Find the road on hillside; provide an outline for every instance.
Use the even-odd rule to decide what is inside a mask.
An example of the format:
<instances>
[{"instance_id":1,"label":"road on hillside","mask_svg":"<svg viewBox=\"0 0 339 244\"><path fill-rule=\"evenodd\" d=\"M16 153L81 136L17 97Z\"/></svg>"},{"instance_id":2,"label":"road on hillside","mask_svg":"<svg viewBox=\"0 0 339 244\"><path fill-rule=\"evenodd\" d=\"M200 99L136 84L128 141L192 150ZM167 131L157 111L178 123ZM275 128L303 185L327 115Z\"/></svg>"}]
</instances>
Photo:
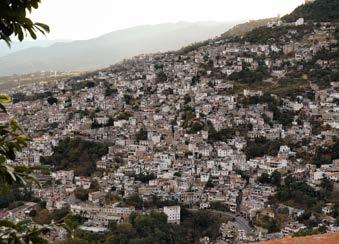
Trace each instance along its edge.
<instances>
[{"instance_id":1,"label":"road on hillside","mask_svg":"<svg viewBox=\"0 0 339 244\"><path fill-rule=\"evenodd\" d=\"M234 218L235 222L238 223L240 227L244 229L247 233L251 233L253 230L254 229L250 227L247 220L244 218L240 216L236 216L235 214L227 212L220 211L214 210L209 210L213 213L217 214L230 218Z\"/></svg>"},{"instance_id":2,"label":"road on hillside","mask_svg":"<svg viewBox=\"0 0 339 244\"><path fill-rule=\"evenodd\" d=\"M229 212L225 212L216 210L209 209L207 210L215 214L225 217L229 219L234 219L234 223L235 222L243 229L244 229L247 234L252 233L253 233L254 229L249 225L247 220L244 218L240 216L236 216L235 214ZM193 211L197 211L198 210L192 209L189 210Z\"/></svg>"}]
</instances>

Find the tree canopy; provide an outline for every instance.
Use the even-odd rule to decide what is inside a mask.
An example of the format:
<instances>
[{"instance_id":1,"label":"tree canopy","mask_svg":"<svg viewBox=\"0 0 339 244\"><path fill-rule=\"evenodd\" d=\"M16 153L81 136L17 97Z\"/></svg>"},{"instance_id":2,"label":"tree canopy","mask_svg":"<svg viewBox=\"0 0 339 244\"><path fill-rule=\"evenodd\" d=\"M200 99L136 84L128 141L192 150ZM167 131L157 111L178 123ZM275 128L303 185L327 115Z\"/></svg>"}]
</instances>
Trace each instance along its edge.
<instances>
[{"instance_id":1,"label":"tree canopy","mask_svg":"<svg viewBox=\"0 0 339 244\"><path fill-rule=\"evenodd\" d=\"M15 120L10 120L4 123L0 123L0 194L1 198L16 186L21 185L25 186L30 181L35 179L32 173L34 169L23 165L13 166L8 164L9 160L15 161L17 152L21 152L24 147L26 147L29 140L27 136L24 135L23 131ZM0 220L0 243L19 243L23 242L28 243L47 243L47 241L40 236L49 230L45 227L40 228L35 226L31 226L29 221L21 221L17 223L14 223L8 220ZM11 103L11 98L4 95L0 95L0 113L7 113L6 108L2 103Z\"/></svg>"},{"instance_id":2,"label":"tree canopy","mask_svg":"<svg viewBox=\"0 0 339 244\"><path fill-rule=\"evenodd\" d=\"M89 176L95 171L96 167L96 161L100 160L102 156L106 155L108 152L108 144L104 143L95 142L84 140L80 138L67 138L60 141L57 147L54 148L54 152L52 156L48 157L44 157L40 160L43 164L52 165L54 166L56 170L69 170L74 169L76 175L82 175Z\"/></svg>"},{"instance_id":3,"label":"tree canopy","mask_svg":"<svg viewBox=\"0 0 339 244\"><path fill-rule=\"evenodd\" d=\"M19 41L23 41L28 35L33 39L37 39L37 32L44 34L48 33L50 31L49 27L45 24L37 22L34 23L31 19L27 17L27 14L32 12L32 10L37 9L41 3L41 0L0 0L0 40L4 40L9 46L12 41L12 37L13 35L17 37Z\"/></svg>"},{"instance_id":4,"label":"tree canopy","mask_svg":"<svg viewBox=\"0 0 339 244\"><path fill-rule=\"evenodd\" d=\"M299 7L295 9L292 13L285 16L283 18L284 21L295 21L299 18L303 17L305 20L322 21L329 21L338 20L339 18L339 4L338 0L316 0L314 2L299 6Z\"/></svg>"},{"instance_id":5,"label":"tree canopy","mask_svg":"<svg viewBox=\"0 0 339 244\"><path fill-rule=\"evenodd\" d=\"M15 161L17 152L21 152L23 148L27 146L29 139L24 133L17 122L13 119L0 123L0 197L14 188L21 185L25 186L29 181L34 180L37 182L32 174L34 169L23 165L23 164L15 166L8 164L9 161ZM3 40L10 46L13 35L17 37L20 42L29 35L33 40L37 38L36 32L44 34L49 32L49 27L42 23L34 23L26 15L34 9L38 9L41 0L0 0L0 41ZM0 220L0 243L48 243L41 235L49 231L49 227L45 227L32 226L29 220L26 220L15 223L8 220ZM5 103L11 103L12 99L8 96L0 94L0 114L7 114Z\"/></svg>"}]
</instances>

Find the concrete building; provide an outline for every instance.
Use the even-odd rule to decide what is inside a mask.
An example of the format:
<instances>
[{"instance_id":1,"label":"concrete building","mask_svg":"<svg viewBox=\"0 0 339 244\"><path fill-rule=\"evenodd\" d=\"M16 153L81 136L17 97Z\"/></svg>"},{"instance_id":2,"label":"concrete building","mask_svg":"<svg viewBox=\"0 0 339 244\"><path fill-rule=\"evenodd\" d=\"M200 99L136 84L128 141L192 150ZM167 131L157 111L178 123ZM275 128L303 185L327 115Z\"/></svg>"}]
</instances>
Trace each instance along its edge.
<instances>
[{"instance_id":1,"label":"concrete building","mask_svg":"<svg viewBox=\"0 0 339 244\"><path fill-rule=\"evenodd\" d=\"M181 209L180 206L165 206L163 209L163 211L167 216L168 217L167 222L169 223L176 224L180 224L180 213Z\"/></svg>"}]
</instances>

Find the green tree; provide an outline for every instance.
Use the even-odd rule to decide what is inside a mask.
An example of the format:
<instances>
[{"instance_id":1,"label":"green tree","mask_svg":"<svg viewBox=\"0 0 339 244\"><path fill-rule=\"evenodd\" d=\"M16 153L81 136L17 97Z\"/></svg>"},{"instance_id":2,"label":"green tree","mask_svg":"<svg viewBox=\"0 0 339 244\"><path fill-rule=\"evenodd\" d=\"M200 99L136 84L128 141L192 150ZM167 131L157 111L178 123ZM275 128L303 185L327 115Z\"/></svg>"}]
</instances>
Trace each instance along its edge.
<instances>
[{"instance_id":1,"label":"green tree","mask_svg":"<svg viewBox=\"0 0 339 244\"><path fill-rule=\"evenodd\" d=\"M28 19L27 14L32 12L33 9L37 9L42 1L40 0L0 0L0 40L4 40L10 47L13 35L17 37L19 41L25 40L23 39L28 36L28 35L35 40L37 37L37 32L41 32L43 34L49 33L49 27L45 24L37 22L35 24L29 17Z\"/></svg>"},{"instance_id":2,"label":"green tree","mask_svg":"<svg viewBox=\"0 0 339 244\"><path fill-rule=\"evenodd\" d=\"M89 191L88 189L78 188L74 191L74 193L75 197L80 200L83 201L87 201L88 199Z\"/></svg>"},{"instance_id":3,"label":"green tree","mask_svg":"<svg viewBox=\"0 0 339 244\"><path fill-rule=\"evenodd\" d=\"M331 196L334 186L333 182L329 179L326 177L324 177L321 182L321 185L320 185L322 189L321 192L326 198L329 198Z\"/></svg>"},{"instance_id":4,"label":"green tree","mask_svg":"<svg viewBox=\"0 0 339 244\"><path fill-rule=\"evenodd\" d=\"M39 228L35 227L30 228L30 222L26 220L27 221L21 221L17 223L14 223L10 221L6 220L0 220L0 243L8 243L19 244L23 243L27 244L31 243L38 244L45 244L49 243L43 238L41 236L49 231L48 227Z\"/></svg>"},{"instance_id":5,"label":"green tree","mask_svg":"<svg viewBox=\"0 0 339 244\"><path fill-rule=\"evenodd\" d=\"M8 164L8 160L15 161L16 157L16 153L22 151L23 148L26 147L29 140L27 136L24 135L23 131L15 120L11 120L7 122L0 124L0 189L3 194L9 191L10 187L11 187L15 184L19 184L26 185L28 180L34 180L32 173L34 170L23 165L13 167ZM11 98L0 94L0 113L7 113L6 109L3 103L11 103Z\"/></svg>"},{"instance_id":6,"label":"green tree","mask_svg":"<svg viewBox=\"0 0 339 244\"><path fill-rule=\"evenodd\" d=\"M78 218L78 216L73 216L75 215L67 214L64 219L64 224L63 222L62 227L66 230L68 238L72 238L73 240L75 231L77 228L81 223L81 218Z\"/></svg>"},{"instance_id":7,"label":"green tree","mask_svg":"<svg viewBox=\"0 0 339 244\"><path fill-rule=\"evenodd\" d=\"M98 181L96 180L92 180L90 186L89 190L90 189L92 191L98 191L100 189L100 185Z\"/></svg>"},{"instance_id":8,"label":"green tree","mask_svg":"<svg viewBox=\"0 0 339 244\"><path fill-rule=\"evenodd\" d=\"M114 232L117 228L117 221L111 220L110 220L108 224L108 229L112 232Z\"/></svg>"},{"instance_id":9,"label":"green tree","mask_svg":"<svg viewBox=\"0 0 339 244\"><path fill-rule=\"evenodd\" d=\"M50 105L57 104L58 103L58 99L54 97L49 97L47 100L47 101L49 104Z\"/></svg>"},{"instance_id":10,"label":"green tree","mask_svg":"<svg viewBox=\"0 0 339 244\"><path fill-rule=\"evenodd\" d=\"M276 156L279 151L280 147L283 143L279 140L269 140L265 138L261 137L263 138L257 138L254 140L248 140L246 149L245 150L245 154L246 152L247 159L249 159L257 157L261 157L265 155L267 155Z\"/></svg>"},{"instance_id":11,"label":"green tree","mask_svg":"<svg viewBox=\"0 0 339 244\"><path fill-rule=\"evenodd\" d=\"M41 163L49 165L54 165L56 170L67 170L74 169L76 175L82 175L89 176L96 171L96 161L100 160L102 156L108 154L108 144L84 140L80 138L67 138L60 141L57 147L54 148L54 152L52 156L48 157L41 157Z\"/></svg>"},{"instance_id":12,"label":"green tree","mask_svg":"<svg viewBox=\"0 0 339 244\"><path fill-rule=\"evenodd\" d=\"M269 174L265 173L262 173L258 178L257 180L259 180L257 181L263 184L269 184L271 183L271 179Z\"/></svg>"},{"instance_id":13,"label":"green tree","mask_svg":"<svg viewBox=\"0 0 339 244\"><path fill-rule=\"evenodd\" d=\"M211 179L209 179L206 184L205 187L208 188L213 188L214 186L214 185Z\"/></svg>"},{"instance_id":14,"label":"green tree","mask_svg":"<svg viewBox=\"0 0 339 244\"><path fill-rule=\"evenodd\" d=\"M308 4L302 5L295 9L292 13L287 15L282 18L284 21L291 22L296 21L297 19L302 17L307 21L311 20L319 22L324 21L322 22L333 21L338 20L339 16L339 8L338 1L336 0L317 0L313 2Z\"/></svg>"},{"instance_id":15,"label":"green tree","mask_svg":"<svg viewBox=\"0 0 339 244\"><path fill-rule=\"evenodd\" d=\"M143 200L138 194L134 194L126 198L125 203L129 206L133 206L137 209L142 209L143 207Z\"/></svg>"},{"instance_id":16,"label":"green tree","mask_svg":"<svg viewBox=\"0 0 339 244\"><path fill-rule=\"evenodd\" d=\"M23 148L27 146L28 138L15 120L9 120L4 123L0 123L0 196L7 192L16 185L21 185L25 186L28 182L33 180L37 182L32 174L34 169L21 165L14 167L8 164L9 160L16 161L16 153L22 151ZM29 34L33 39L37 38L36 32L40 32L44 34L49 32L49 27L41 23L33 23L30 19L26 17L26 13L38 8L41 0L2 0L0 3L0 40L4 40L10 46L13 34L21 41ZM49 230L47 227L33 227L29 221L23 221L16 223L6 220L0 220L0 243L47 243L47 240L40 236ZM7 113L6 108L3 104L12 102L11 98L4 95L0 95L0 113Z\"/></svg>"},{"instance_id":17,"label":"green tree","mask_svg":"<svg viewBox=\"0 0 339 244\"><path fill-rule=\"evenodd\" d=\"M281 173L277 171L274 171L271 175L271 183L276 186L280 186L281 182L281 177L282 179Z\"/></svg>"},{"instance_id":18,"label":"green tree","mask_svg":"<svg viewBox=\"0 0 339 244\"><path fill-rule=\"evenodd\" d=\"M266 173L261 174L261 176L257 178L258 182L259 182L263 184L269 184L279 187L281 183L281 173L277 171L275 171L270 175Z\"/></svg>"},{"instance_id":19,"label":"green tree","mask_svg":"<svg viewBox=\"0 0 339 244\"><path fill-rule=\"evenodd\" d=\"M317 235L322 233L317 227L316 229L310 228L306 228L308 229L303 229L299 231L294 234L293 233L293 237L309 236L310 235Z\"/></svg>"},{"instance_id":20,"label":"green tree","mask_svg":"<svg viewBox=\"0 0 339 244\"><path fill-rule=\"evenodd\" d=\"M143 140L147 140L148 136L147 138L147 133L148 133L146 129L144 128L142 128L136 133L135 138L136 136L136 141L138 141L138 142Z\"/></svg>"}]
</instances>

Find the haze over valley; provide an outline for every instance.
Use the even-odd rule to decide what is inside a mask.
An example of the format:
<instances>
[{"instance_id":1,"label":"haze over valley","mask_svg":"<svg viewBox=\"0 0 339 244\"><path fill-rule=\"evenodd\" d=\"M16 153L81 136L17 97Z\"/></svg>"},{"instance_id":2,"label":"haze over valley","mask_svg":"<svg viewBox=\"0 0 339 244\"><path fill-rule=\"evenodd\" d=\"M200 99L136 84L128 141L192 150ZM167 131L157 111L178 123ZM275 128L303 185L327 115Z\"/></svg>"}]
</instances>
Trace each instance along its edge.
<instances>
[{"instance_id":1,"label":"haze over valley","mask_svg":"<svg viewBox=\"0 0 339 244\"><path fill-rule=\"evenodd\" d=\"M1 57L1 52L6 52L5 48L0 46L0 76L28 73L44 70L71 71L76 70L91 70L105 67L113 64L123 59L146 53L161 52L175 50L192 43L201 41L212 38L225 32L238 22L219 23L217 22L201 22L193 23L183 22L140 26L112 32L92 39L86 40L67 42L60 42L54 43L50 41L41 42L41 47L38 42L35 47L17 51L6 56Z\"/></svg>"}]
</instances>

